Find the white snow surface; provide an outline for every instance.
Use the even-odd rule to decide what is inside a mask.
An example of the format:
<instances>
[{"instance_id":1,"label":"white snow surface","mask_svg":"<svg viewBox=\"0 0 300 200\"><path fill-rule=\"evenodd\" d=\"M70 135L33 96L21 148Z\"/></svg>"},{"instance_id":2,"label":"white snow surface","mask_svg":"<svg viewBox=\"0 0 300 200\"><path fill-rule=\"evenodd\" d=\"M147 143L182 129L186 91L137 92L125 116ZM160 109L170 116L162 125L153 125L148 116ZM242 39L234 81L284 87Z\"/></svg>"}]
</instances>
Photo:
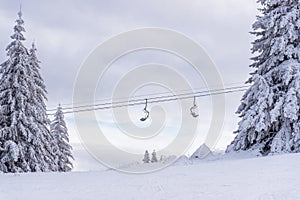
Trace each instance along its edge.
<instances>
[{"instance_id":1,"label":"white snow surface","mask_svg":"<svg viewBox=\"0 0 300 200\"><path fill-rule=\"evenodd\" d=\"M61 199L71 200L114 199L226 199L285 199L289 200L300 199L300 166L300 154L280 155L278 156L247 158L242 154L237 154L226 156L218 156L214 159L196 162L192 165L181 165L171 166L158 172L146 174L128 174L110 170L82 172L58 173L0 174L0 200L12 200L25 199L38 200L42 199L46 200Z\"/></svg>"}]
</instances>

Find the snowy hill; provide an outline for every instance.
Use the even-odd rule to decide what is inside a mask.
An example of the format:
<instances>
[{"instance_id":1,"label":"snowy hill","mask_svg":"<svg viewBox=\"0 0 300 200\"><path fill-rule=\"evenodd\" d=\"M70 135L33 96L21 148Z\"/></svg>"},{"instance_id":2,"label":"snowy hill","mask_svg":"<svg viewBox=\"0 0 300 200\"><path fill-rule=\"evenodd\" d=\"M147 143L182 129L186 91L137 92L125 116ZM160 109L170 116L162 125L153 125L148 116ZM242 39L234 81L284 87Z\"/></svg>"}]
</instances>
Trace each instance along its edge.
<instances>
[{"instance_id":1,"label":"snowy hill","mask_svg":"<svg viewBox=\"0 0 300 200\"><path fill-rule=\"evenodd\" d=\"M2 174L0 178L0 199L10 200L25 199L37 200L42 199L48 200L59 199L85 200L94 199L252 199L300 199L300 182L299 178L300 172L300 154L293 154L268 157L249 158L245 159L224 158L220 160L204 162L192 165L182 165L172 166L158 172L141 175L136 175L121 173L115 171L83 172L38 174Z\"/></svg>"},{"instance_id":2,"label":"snowy hill","mask_svg":"<svg viewBox=\"0 0 300 200\"><path fill-rule=\"evenodd\" d=\"M189 165L193 163L191 161L187 156L183 155L184 156L180 156L174 163L172 163L173 166L184 165Z\"/></svg>"},{"instance_id":3,"label":"snowy hill","mask_svg":"<svg viewBox=\"0 0 300 200\"><path fill-rule=\"evenodd\" d=\"M193 159L199 159L199 158L201 159L206 157L212 154L212 153L209 147L205 144L202 145L194 152L190 158Z\"/></svg>"}]
</instances>

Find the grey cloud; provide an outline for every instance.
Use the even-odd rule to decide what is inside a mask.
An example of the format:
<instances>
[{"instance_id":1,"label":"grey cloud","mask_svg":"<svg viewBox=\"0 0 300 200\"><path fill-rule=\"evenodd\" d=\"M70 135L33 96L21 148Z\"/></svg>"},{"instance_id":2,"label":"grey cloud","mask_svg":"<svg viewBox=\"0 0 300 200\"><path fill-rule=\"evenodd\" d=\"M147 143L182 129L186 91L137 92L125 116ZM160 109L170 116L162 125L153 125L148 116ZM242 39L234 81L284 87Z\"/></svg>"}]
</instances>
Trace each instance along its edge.
<instances>
[{"instance_id":1,"label":"grey cloud","mask_svg":"<svg viewBox=\"0 0 300 200\"><path fill-rule=\"evenodd\" d=\"M183 33L192 38L204 47L217 65L223 77L225 84L234 83L240 83L245 81L251 69L248 69L250 53L250 43L254 38L248 33L255 18L257 6L253 0L213 0L209 1L199 0L186 1L182 0L150 1L131 0L127 1L117 0L110 1L100 0L87 0L45 1L23 0L23 9L28 47L34 38L37 43L39 58L42 62L42 73L47 85L49 96L49 105L55 105L59 102L64 103L70 103L72 99L73 85L80 65L90 52L99 44L112 36L131 29L152 26L173 29ZM0 0L0 29L1 33L0 44L0 60L5 61L5 48L9 42L17 12L19 8L19 1ZM241 94L229 95L227 112L232 114L227 116L227 121L232 121L229 126L234 130L236 123L234 112L238 105Z\"/></svg>"}]
</instances>

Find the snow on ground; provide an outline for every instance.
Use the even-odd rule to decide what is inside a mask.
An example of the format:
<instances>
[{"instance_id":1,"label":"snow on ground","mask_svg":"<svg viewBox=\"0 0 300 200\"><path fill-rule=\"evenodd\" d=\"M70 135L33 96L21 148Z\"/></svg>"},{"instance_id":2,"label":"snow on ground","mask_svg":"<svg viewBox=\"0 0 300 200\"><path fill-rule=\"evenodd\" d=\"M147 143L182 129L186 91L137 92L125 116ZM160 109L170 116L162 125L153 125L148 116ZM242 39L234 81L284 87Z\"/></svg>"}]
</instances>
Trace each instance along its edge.
<instances>
[{"instance_id":1,"label":"snow on ground","mask_svg":"<svg viewBox=\"0 0 300 200\"><path fill-rule=\"evenodd\" d=\"M102 166L92 155L88 153L86 149L79 143L74 143L72 144L73 150L73 155L75 159L73 162L74 167L73 170L74 171L97 171L106 169L106 167Z\"/></svg>"},{"instance_id":2,"label":"snow on ground","mask_svg":"<svg viewBox=\"0 0 300 200\"><path fill-rule=\"evenodd\" d=\"M6 200L25 199L38 200L43 199L47 200L60 199L74 200L105 199L263 199L279 199L300 199L300 154L294 154L292 155L283 155L279 156L236 159L232 156L228 158L199 162L192 165L180 165L172 166L158 172L140 175L126 174L111 170L107 170L95 172L82 172L37 174L4 174L0 175L0 200Z\"/></svg>"}]
</instances>

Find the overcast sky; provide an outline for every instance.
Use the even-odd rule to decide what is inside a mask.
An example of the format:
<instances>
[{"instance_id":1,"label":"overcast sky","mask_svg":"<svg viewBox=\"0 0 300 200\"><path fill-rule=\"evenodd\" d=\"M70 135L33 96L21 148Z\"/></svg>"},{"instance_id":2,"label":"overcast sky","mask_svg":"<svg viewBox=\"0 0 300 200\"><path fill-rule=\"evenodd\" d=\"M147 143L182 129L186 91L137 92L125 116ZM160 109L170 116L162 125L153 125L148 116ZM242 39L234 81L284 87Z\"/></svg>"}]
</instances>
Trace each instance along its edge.
<instances>
[{"instance_id":1,"label":"overcast sky","mask_svg":"<svg viewBox=\"0 0 300 200\"><path fill-rule=\"evenodd\" d=\"M188 1L180 0L153 0L149 1L135 0L120 1L114 0L64 0L39 1L33 0L22 0L23 17L25 23L27 46L34 40L38 49L38 56L41 61L42 74L46 82L48 93L48 108L54 108L58 102L65 104L72 103L72 95L75 78L81 64L93 49L109 38L122 32L145 27L158 27L171 29L183 33L201 45L216 64L222 76L225 86L242 85L249 76L250 52L252 37L249 32L257 14L257 5L255 0L212 0L208 1L200 0L192 0ZM6 58L5 48L9 44L13 26L19 9L19 0L0 0L0 59L2 63ZM226 120L223 131L223 135L218 146L224 148L233 138L232 132L237 128L238 117L234 114L238 106L242 93L230 94L226 96ZM73 127L69 127L72 141L76 141ZM72 116L66 116L67 120L72 124ZM200 145L195 143L193 150Z\"/></svg>"}]
</instances>

